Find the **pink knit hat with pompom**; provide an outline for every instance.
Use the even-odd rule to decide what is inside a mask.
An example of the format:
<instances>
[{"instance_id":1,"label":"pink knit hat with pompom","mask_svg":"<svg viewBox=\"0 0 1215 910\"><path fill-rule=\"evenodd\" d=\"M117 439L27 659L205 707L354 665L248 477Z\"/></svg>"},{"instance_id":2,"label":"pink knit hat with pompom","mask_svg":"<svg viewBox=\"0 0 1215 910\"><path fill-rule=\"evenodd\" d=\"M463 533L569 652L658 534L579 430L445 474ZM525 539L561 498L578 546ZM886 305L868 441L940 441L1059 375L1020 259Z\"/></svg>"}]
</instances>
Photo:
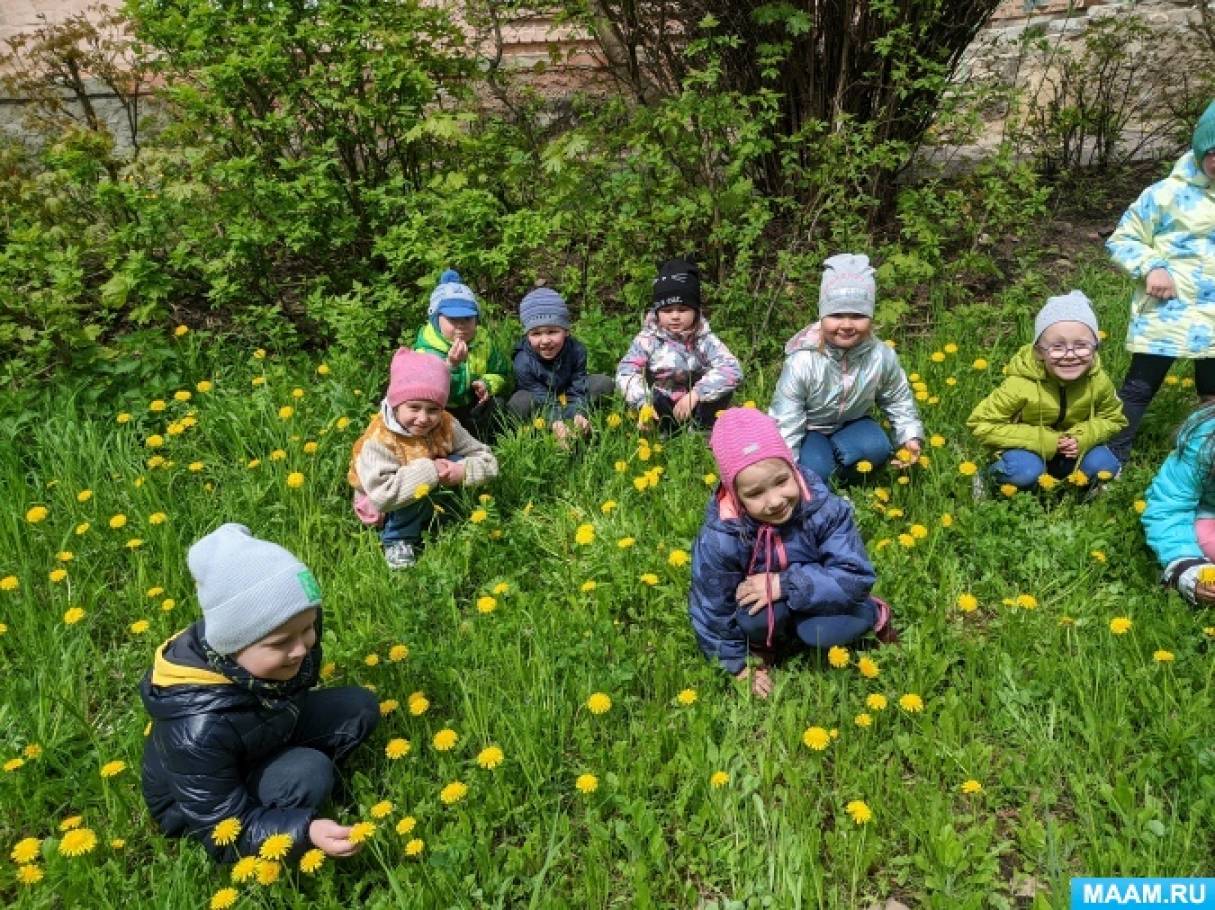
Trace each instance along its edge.
<instances>
[{"instance_id":1,"label":"pink knit hat with pompom","mask_svg":"<svg viewBox=\"0 0 1215 910\"><path fill-rule=\"evenodd\" d=\"M450 372L446 362L433 354L415 351L405 348L398 348L391 361L389 382L386 398L390 407L395 408L407 400L421 400L435 403L440 407L446 407L450 388Z\"/></svg>"},{"instance_id":2,"label":"pink knit hat with pompom","mask_svg":"<svg viewBox=\"0 0 1215 910\"><path fill-rule=\"evenodd\" d=\"M774 419L757 408L729 408L717 420L710 436L710 447L718 466L722 486L732 501L737 502L734 486L737 475L747 467L769 458L778 458L788 462L800 479L792 453L782 436Z\"/></svg>"}]
</instances>

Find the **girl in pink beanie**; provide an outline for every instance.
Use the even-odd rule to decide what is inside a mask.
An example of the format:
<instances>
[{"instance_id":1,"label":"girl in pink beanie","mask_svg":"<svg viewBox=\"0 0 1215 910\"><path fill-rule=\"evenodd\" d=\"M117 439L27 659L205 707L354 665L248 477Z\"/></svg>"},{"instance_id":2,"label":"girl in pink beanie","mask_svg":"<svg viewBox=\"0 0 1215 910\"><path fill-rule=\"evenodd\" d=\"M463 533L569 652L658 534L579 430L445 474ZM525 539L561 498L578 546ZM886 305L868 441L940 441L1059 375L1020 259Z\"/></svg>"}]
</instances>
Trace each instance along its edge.
<instances>
[{"instance_id":1,"label":"girl in pink beanie","mask_svg":"<svg viewBox=\"0 0 1215 910\"><path fill-rule=\"evenodd\" d=\"M753 693L764 698L771 692L770 664L778 652L851 644L871 631L884 643L896 640L888 605L869 593L876 577L847 503L831 493L816 473L798 467L774 419L755 409L732 408L718 419L709 442L719 468L720 482L711 499L694 548L689 613L699 645L707 657L738 678L750 678ZM760 660L754 669L747 667L748 654Z\"/></svg>"},{"instance_id":2,"label":"girl in pink beanie","mask_svg":"<svg viewBox=\"0 0 1215 910\"><path fill-rule=\"evenodd\" d=\"M354 491L354 511L365 524L379 528L386 561L392 569L413 566L423 533L430 526L436 512L430 494L441 487L473 486L497 476L498 466L492 450L472 437L450 413L445 410L451 377L446 363L434 355L400 348L391 361L388 390L378 412L353 447L347 478Z\"/></svg>"}]
</instances>

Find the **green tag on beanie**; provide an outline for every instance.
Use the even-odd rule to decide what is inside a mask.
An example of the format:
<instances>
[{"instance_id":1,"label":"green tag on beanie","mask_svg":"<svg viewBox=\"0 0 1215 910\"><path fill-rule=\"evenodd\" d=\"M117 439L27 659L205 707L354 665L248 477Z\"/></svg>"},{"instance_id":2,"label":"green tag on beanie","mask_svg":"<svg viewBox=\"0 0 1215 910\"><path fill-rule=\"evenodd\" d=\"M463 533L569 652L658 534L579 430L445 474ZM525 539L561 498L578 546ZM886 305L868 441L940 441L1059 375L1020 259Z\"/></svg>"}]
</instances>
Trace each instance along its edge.
<instances>
[{"instance_id":1,"label":"green tag on beanie","mask_svg":"<svg viewBox=\"0 0 1215 910\"><path fill-rule=\"evenodd\" d=\"M314 602L321 600L321 592L318 584L315 578L309 570L305 569L297 574L297 578L300 584L309 600Z\"/></svg>"}]
</instances>

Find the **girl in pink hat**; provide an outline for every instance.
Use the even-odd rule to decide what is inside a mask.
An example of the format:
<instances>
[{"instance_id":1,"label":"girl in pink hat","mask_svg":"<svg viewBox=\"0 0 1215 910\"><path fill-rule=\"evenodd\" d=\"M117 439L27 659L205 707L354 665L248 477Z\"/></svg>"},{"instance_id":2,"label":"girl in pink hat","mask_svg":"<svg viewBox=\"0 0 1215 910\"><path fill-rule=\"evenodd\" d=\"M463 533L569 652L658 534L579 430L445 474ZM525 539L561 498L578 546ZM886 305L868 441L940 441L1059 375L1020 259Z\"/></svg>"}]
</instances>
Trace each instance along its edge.
<instances>
[{"instance_id":1,"label":"girl in pink hat","mask_svg":"<svg viewBox=\"0 0 1215 910\"><path fill-rule=\"evenodd\" d=\"M753 693L764 698L772 691L770 666L777 652L851 644L872 631L885 644L896 640L888 604L869 594L876 578L848 504L830 492L817 474L796 464L774 418L754 409L732 408L718 419L709 442L719 468L720 482L708 504L705 519L694 547L689 612L698 643L705 654L739 679L750 679ZM754 667L747 667L748 654L759 661Z\"/></svg>"},{"instance_id":2,"label":"girl in pink hat","mask_svg":"<svg viewBox=\"0 0 1215 910\"><path fill-rule=\"evenodd\" d=\"M388 389L379 411L353 447L347 480L354 489L354 510L362 522L380 529L385 558L391 569L413 566L424 531L428 529L436 512L430 494L444 487L475 486L496 476L499 468L491 450L468 433L446 408L451 375L445 362L432 354L400 348L392 359Z\"/></svg>"}]
</instances>

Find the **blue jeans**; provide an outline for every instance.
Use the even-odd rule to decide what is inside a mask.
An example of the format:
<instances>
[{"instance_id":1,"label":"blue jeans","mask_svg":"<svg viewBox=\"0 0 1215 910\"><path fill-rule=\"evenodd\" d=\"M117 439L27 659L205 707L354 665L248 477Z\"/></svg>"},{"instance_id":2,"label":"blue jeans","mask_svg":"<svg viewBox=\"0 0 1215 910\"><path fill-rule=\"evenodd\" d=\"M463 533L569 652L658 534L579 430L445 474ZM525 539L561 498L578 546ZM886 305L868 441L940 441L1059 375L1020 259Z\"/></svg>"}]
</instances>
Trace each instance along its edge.
<instances>
[{"instance_id":1,"label":"blue jeans","mask_svg":"<svg viewBox=\"0 0 1215 910\"><path fill-rule=\"evenodd\" d=\"M419 544L424 533L431 525L435 516L434 496L443 494L445 490L441 488L422 498L386 514L384 524L380 531L381 544L386 545L402 541L412 544ZM457 463L463 459L461 455L448 455L447 460Z\"/></svg>"},{"instance_id":2,"label":"blue jeans","mask_svg":"<svg viewBox=\"0 0 1215 910\"><path fill-rule=\"evenodd\" d=\"M1005 450L990 467L990 475L996 483L1013 485L1022 491L1036 486L1039 476L1045 472L1058 479L1065 478L1073 472L1077 461L1057 454L1047 461L1035 453L1022 449ZM1107 446L1101 445L1086 452L1079 464L1079 469L1093 482L1097 481L1098 472L1105 471L1116 476L1121 468L1121 463Z\"/></svg>"},{"instance_id":3,"label":"blue jeans","mask_svg":"<svg viewBox=\"0 0 1215 910\"><path fill-rule=\"evenodd\" d=\"M860 476L855 472L855 465L862 460L869 461L875 470L885 464L894 452L889 439L878 423L871 418L865 417L847 423L829 435L815 431L807 432L799 448L798 457L799 464L813 471L827 483L839 468L845 480L853 480Z\"/></svg>"},{"instance_id":4,"label":"blue jeans","mask_svg":"<svg viewBox=\"0 0 1215 910\"><path fill-rule=\"evenodd\" d=\"M867 597L850 612L834 614L804 614L791 612L786 599L781 599L772 604L775 612L774 646L792 646L797 649L808 647L823 649L852 643L872 630L877 619L877 606ZM752 616L746 608L740 608L735 612L735 620L752 645L762 648L766 647L768 632L767 609Z\"/></svg>"}]
</instances>

